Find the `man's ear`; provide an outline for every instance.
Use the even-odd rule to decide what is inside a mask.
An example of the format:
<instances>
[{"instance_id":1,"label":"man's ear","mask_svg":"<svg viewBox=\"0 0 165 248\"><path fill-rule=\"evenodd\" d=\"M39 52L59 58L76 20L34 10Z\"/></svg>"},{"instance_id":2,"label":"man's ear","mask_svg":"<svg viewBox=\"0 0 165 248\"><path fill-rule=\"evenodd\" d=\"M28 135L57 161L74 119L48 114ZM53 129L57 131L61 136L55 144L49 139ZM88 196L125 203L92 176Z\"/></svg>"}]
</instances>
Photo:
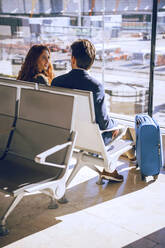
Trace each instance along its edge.
<instances>
[{"instance_id":1,"label":"man's ear","mask_svg":"<svg viewBox=\"0 0 165 248\"><path fill-rule=\"evenodd\" d=\"M77 65L76 58L73 56L71 56L71 60L72 66L73 68L77 67Z\"/></svg>"},{"instance_id":2,"label":"man's ear","mask_svg":"<svg viewBox=\"0 0 165 248\"><path fill-rule=\"evenodd\" d=\"M76 60L74 56L71 57L72 59L73 64L77 63L76 62Z\"/></svg>"}]
</instances>

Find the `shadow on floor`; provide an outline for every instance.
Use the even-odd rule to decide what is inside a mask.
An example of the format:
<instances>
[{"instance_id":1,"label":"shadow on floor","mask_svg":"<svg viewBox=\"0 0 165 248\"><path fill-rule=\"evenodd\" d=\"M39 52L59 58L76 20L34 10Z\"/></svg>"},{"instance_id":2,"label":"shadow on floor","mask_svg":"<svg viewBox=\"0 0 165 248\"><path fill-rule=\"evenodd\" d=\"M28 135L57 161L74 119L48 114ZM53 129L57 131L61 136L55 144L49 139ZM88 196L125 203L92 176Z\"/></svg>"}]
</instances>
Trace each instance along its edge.
<instances>
[{"instance_id":1,"label":"shadow on floor","mask_svg":"<svg viewBox=\"0 0 165 248\"><path fill-rule=\"evenodd\" d=\"M85 181L81 182L70 188L66 192L66 196L69 201L67 204L59 204L59 209L51 210L47 208L49 204L49 197L42 194L38 194L28 195L21 201L11 214L7 220L7 225L10 231L9 235L0 238L0 247L1 247L40 231L57 224L62 221L60 217L66 215L74 213L96 205L113 199L142 189L152 183L154 181L146 182L141 180L140 172L136 168L136 166L130 163L130 165L125 161L121 161L120 165L118 168L124 176L124 182L120 183L106 182L102 185L96 185L98 178L95 173L94 176L90 178L88 176L88 172L89 168L87 168L84 177ZM4 194L0 194L0 216L8 205L11 200L11 197L4 197ZM79 172L83 177L83 169Z\"/></svg>"}]
</instances>

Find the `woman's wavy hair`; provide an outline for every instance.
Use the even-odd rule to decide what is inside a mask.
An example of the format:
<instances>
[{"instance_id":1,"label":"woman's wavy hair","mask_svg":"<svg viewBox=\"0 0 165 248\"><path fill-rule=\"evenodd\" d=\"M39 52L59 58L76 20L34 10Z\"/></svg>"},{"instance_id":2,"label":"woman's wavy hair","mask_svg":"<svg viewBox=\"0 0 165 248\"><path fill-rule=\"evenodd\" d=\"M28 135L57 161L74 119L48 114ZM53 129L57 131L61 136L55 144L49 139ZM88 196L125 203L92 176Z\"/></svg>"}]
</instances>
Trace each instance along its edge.
<instances>
[{"instance_id":1,"label":"woman's wavy hair","mask_svg":"<svg viewBox=\"0 0 165 248\"><path fill-rule=\"evenodd\" d=\"M29 50L25 58L25 60L21 67L21 69L19 72L17 79L25 81L28 81L33 82L33 79L35 75L39 73L38 70L37 64L38 60L39 57L44 50L48 51L50 55L50 51L48 47L44 45L33 45ZM52 66L51 62L50 62L47 70L42 73L48 78L49 84L51 84L51 82L54 76L53 70L53 66Z\"/></svg>"}]
</instances>

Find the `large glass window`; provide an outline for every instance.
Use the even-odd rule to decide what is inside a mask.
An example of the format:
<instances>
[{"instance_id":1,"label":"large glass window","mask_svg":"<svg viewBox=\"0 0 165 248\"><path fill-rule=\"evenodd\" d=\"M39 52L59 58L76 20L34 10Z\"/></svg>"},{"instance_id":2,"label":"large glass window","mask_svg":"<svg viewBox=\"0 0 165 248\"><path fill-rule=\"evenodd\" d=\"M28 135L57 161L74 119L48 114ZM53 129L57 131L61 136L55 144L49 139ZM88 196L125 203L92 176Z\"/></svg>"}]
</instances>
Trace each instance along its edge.
<instances>
[{"instance_id":1,"label":"large glass window","mask_svg":"<svg viewBox=\"0 0 165 248\"><path fill-rule=\"evenodd\" d=\"M94 44L97 51L95 63L90 71L91 74L104 84L109 111L116 114L134 116L135 114L148 111L148 100L149 78L150 69L152 12L153 0L136 0L132 1L116 0L48 0L0 0L0 74L4 76L16 77L27 52L31 45L38 43L43 43L48 45L51 50L51 57L56 77L71 69L70 64L70 52L69 47L72 42L79 38L83 38L90 39ZM157 35L156 46L154 84L154 116L163 122L165 111L164 95L165 73L165 55L164 51L165 27L165 0L161 0L158 4Z\"/></svg>"},{"instance_id":2,"label":"large glass window","mask_svg":"<svg viewBox=\"0 0 165 248\"><path fill-rule=\"evenodd\" d=\"M157 34L156 38L155 55L155 61L154 80L153 100L153 115L156 120L158 120L162 127L163 125L164 127L165 115L165 99L164 95L165 85L165 45L164 47L165 41L165 12L163 11L159 11L157 15ZM161 2L161 10L165 8L165 3Z\"/></svg>"}]
</instances>

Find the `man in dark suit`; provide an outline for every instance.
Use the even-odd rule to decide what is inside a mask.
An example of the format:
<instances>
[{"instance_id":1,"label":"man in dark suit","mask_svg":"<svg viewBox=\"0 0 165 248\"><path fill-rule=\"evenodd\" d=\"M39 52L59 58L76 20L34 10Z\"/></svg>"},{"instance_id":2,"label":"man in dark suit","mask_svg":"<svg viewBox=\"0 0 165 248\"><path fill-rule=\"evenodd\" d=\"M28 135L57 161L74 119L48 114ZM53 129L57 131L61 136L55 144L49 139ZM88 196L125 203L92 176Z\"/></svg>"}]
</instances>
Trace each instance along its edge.
<instances>
[{"instance_id":1,"label":"man in dark suit","mask_svg":"<svg viewBox=\"0 0 165 248\"><path fill-rule=\"evenodd\" d=\"M96 52L94 45L88 40L82 39L84 40L78 40L74 42L71 46L72 55L71 56L71 62L72 70L68 73L57 77L53 79L51 86L55 86L60 87L75 89L91 91L93 92L94 106L95 110L96 122L101 130L109 129L117 126L117 123L112 119L108 116L105 101L105 93L103 85L89 74L87 71L91 67L93 63L95 58ZM103 170L102 174L102 178L109 179L116 181L123 181L123 176L118 174L117 170L110 172ZM117 129L117 130L103 133L103 138L105 145L108 145L112 139L116 138L120 134L121 130Z\"/></svg>"}]
</instances>

